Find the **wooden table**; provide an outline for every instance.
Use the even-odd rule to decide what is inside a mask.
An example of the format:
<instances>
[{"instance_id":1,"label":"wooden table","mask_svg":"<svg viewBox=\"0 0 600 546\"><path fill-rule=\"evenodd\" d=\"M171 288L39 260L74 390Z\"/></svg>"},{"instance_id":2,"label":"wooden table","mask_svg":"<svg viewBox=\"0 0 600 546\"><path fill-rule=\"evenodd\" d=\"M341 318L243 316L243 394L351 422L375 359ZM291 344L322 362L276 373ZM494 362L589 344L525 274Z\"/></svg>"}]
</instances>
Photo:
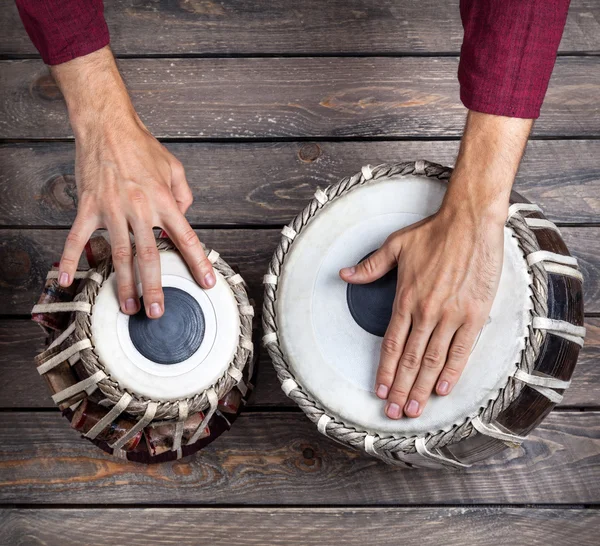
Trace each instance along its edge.
<instances>
[{"instance_id":1,"label":"wooden table","mask_svg":"<svg viewBox=\"0 0 600 546\"><path fill-rule=\"evenodd\" d=\"M516 190L541 205L558 226L584 271L587 341L567 397L522 446L462 473L396 470L329 441L283 396L265 353L254 399L231 431L198 455L179 462L148 467L118 462L78 437L54 407L31 359L43 346L42 333L27 317L52 262L56 260L75 214L74 147L62 97L24 33L12 1L0 6L0 379L0 544L340 544L574 544L597 544L600 490L600 6L596 0L574 0L546 101L516 183ZM142 120L184 162L196 199L188 217L205 242L242 270L256 299L261 300L261 279L282 227L300 210L315 191L366 164L422 158L451 165L456 154L466 111L458 100L457 57L462 36L457 1L279 0L106 0L106 14L121 69Z\"/></svg>"}]
</instances>

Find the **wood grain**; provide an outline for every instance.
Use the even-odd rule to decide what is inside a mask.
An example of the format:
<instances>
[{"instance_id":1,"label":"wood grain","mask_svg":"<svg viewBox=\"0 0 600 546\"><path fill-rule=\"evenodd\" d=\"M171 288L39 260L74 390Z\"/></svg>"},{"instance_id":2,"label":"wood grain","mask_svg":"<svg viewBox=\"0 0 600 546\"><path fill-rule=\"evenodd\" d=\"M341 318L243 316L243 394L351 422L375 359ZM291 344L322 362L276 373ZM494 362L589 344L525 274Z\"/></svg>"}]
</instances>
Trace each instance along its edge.
<instances>
[{"instance_id":1,"label":"wood grain","mask_svg":"<svg viewBox=\"0 0 600 546\"><path fill-rule=\"evenodd\" d=\"M167 143L167 147L185 164L188 179L196 199L187 216L191 223L206 226L213 224L281 225L290 221L312 197L317 187L322 188L358 171L365 164L391 163L422 158L446 165L454 164L459 143L442 141L407 142L314 142L230 144L190 143ZM0 145L0 225L70 227L76 214L77 198L74 175L74 143L31 143ZM540 205L552 221L573 223L600 221L600 140L530 141L514 187L527 199Z\"/></svg>"},{"instance_id":2,"label":"wood grain","mask_svg":"<svg viewBox=\"0 0 600 546\"><path fill-rule=\"evenodd\" d=\"M146 546L150 537L153 544L199 544L202 537L210 536L210 546L231 546L233 536L237 545L310 546L348 545L359 546L375 543L379 546L397 546L400 541L410 544L458 546L466 545L495 546L499 544L559 544L563 546L592 546L597 544L597 529L600 522L600 514L597 510L568 508L562 509L491 507L458 508L436 507L410 508L151 508L147 509L123 508L117 510L80 508L76 509L0 509L0 538L14 546L37 544L64 546L88 544L91 538L96 546L123 544L130 546Z\"/></svg>"},{"instance_id":3,"label":"wood grain","mask_svg":"<svg viewBox=\"0 0 600 546\"><path fill-rule=\"evenodd\" d=\"M13 229L0 229L0 314L28 314L41 293L45 277L52 264L58 260L67 234L67 230ZM238 267L249 286L249 292L259 305L262 300L262 278L267 269L267 265L281 237L279 228L269 229L207 229L197 230L200 237L208 246L217 249L229 263ZM584 296L586 313L600 312L600 257L597 251L600 234L600 227L562 227L561 232L571 252L577 257L584 276Z\"/></svg>"},{"instance_id":4,"label":"wood grain","mask_svg":"<svg viewBox=\"0 0 600 546\"><path fill-rule=\"evenodd\" d=\"M551 414L520 448L512 449L464 472L396 469L362 453L349 450L323 436L302 413L243 413L231 430L194 457L182 461L149 466L127 463L109 457L88 442L79 438L59 413L3 412L0 416L0 503L117 504L206 504L321 505L344 504L414 504L545 503L590 504L600 501L600 414L595 412L556 412Z\"/></svg>"},{"instance_id":5,"label":"wood grain","mask_svg":"<svg viewBox=\"0 0 600 546\"><path fill-rule=\"evenodd\" d=\"M352 0L305 0L291 4L283 0L230 0L226 2L211 0L182 0L166 1L112 0L105 2L105 14L111 34L111 45L117 54L137 55L162 54L261 54L402 53L447 52L458 53L463 35L457 0L446 1L426 0L415 2ZM560 51L600 51L600 10L596 0L572 0ZM2 2L0 13L0 54L18 55L35 53L19 19L14 2Z\"/></svg>"},{"instance_id":6,"label":"wood grain","mask_svg":"<svg viewBox=\"0 0 600 546\"><path fill-rule=\"evenodd\" d=\"M402 58L386 57L362 57L308 58L125 59L118 64L140 116L157 137L214 139L363 137L458 137L462 133L466 110L460 102L457 76L458 59L453 57ZM68 138L72 135L61 94L50 80L45 65L37 60L0 62L0 138L17 139L40 138ZM600 136L600 107L597 98L600 93L600 56L558 58L540 117L533 130L536 136Z\"/></svg>"},{"instance_id":7,"label":"wood grain","mask_svg":"<svg viewBox=\"0 0 600 546\"><path fill-rule=\"evenodd\" d=\"M63 230L39 230L0 230L0 314L28 314L41 293L46 275L50 268L60 257L67 232ZM250 297L262 302L262 277L266 271L268 262L281 236L278 229L235 230L219 230L207 229L197 231L202 241L211 248L215 248L231 266L237 266L248 284Z\"/></svg>"},{"instance_id":8,"label":"wood grain","mask_svg":"<svg viewBox=\"0 0 600 546\"><path fill-rule=\"evenodd\" d=\"M44 335L40 327L31 321L0 319L0 408L55 408L46 385L37 372L33 363L33 357L44 349ZM587 318L585 325L587 332L585 346L581 352L572 380L572 385L566 392L560 407L577 407L600 408L600 318ZM249 407L295 407L295 405L282 391L266 351L262 349L260 355L259 373L256 383L256 389L250 401Z\"/></svg>"}]
</instances>

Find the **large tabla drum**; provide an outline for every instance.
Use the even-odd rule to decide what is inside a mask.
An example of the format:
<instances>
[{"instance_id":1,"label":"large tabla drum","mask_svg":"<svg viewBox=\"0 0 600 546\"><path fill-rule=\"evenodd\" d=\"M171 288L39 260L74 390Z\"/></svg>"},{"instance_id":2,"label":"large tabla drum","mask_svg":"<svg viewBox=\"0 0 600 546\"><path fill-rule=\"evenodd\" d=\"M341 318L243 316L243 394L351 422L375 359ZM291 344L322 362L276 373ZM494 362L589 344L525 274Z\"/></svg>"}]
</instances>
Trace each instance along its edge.
<instances>
[{"instance_id":1,"label":"large tabla drum","mask_svg":"<svg viewBox=\"0 0 600 546\"><path fill-rule=\"evenodd\" d=\"M582 275L566 247L556 226L544 217L540 208L514 193L505 227L504 260L499 288L488 321L480 333L462 377L447 397L432 396L420 417L391 420L384 415L384 402L373 393L383 333L390 318L396 278L366 285L348 285L339 278L339 269L357 263L380 246L391 233L435 213L441 204L452 169L423 161L370 167L323 190L318 190L306 208L282 232L283 236L264 278L263 341L269 352L285 393L296 402L324 435L395 465L462 468L522 442L560 400L569 383L585 333L583 326Z\"/></svg>"},{"instance_id":2,"label":"large tabla drum","mask_svg":"<svg viewBox=\"0 0 600 546\"><path fill-rule=\"evenodd\" d=\"M47 380L53 399L76 430L104 450L121 458L144 463L160 462L184 457L199 450L230 428L251 390L254 365L252 335L253 307L249 301L243 280L213 249L207 253L216 273L216 284L211 290L204 290L196 283L181 256L167 238L158 241L166 313L159 319L151 320L142 311L131 317L120 311L109 245L101 238L96 238L86 248L90 269L76 273L76 282L66 290L58 286L56 266L49 272L43 295L32 311L34 320L42 325L49 335L49 347L36 358L37 370Z\"/></svg>"}]
</instances>

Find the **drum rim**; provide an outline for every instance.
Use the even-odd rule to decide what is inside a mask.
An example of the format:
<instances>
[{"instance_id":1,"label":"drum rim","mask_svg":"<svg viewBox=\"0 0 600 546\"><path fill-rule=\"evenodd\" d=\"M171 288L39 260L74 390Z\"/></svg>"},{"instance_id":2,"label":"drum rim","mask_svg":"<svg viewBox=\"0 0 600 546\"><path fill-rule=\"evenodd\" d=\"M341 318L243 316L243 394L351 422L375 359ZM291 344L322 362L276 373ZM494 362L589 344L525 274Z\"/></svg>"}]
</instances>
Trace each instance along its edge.
<instances>
[{"instance_id":1,"label":"drum rim","mask_svg":"<svg viewBox=\"0 0 600 546\"><path fill-rule=\"evenodd\" d=\"M301 384L295 376L278 341L277 313L275 303L277 296L277 281L281 273L287 253L293 244L294 238L327 203L342 196L356 187L394 176L412 175L429 177L447 181L453 172L451 168L421 160L414 162L406 162L363 167L360 172L345 178L323 190L317 189L313 199L282 231L282 238L274 254L264 279L265 288L263 308L263 343L267 348L285 394L297 403L323 434L346 445L361 449L392 464L406 464L393 455L418 453L444 466L469 466L441 454L437 449L458 442L483 431L494 433L493 422L499 413L511 405L519 395L525 382L510 376L507 383L487 405L448 431L430 432L423 437L373 434L356 426L348 424L338 417L329 413ZM541 262L530 266L532 276L531 317L548 318L548 273ZM534 329L530 323L517 369L528 375L532 373L539 358L546 331L540 328ZM541 249L539 244L523 215L516 208L509 216L506 223L513 233L525 257ZM497 430L498 437L520 440L520 438ZM513 192L514 201L529 203Z\"/></svg>"},{"instance_id":2,"label":"drum rim","mask_svg":"<svg viewBox=\"0 0 600 546\"><path fill-rule=\"evenodd\" d=\"M133 398L123 411L138 419L144 416L150 403L157 405L153 420L178 419L181 402L187 404L189 415L205 410L210 406L210 391L216 392L217 400L221 398L237 385L244 369L253 356L252 334L253 308L249 300L243 279L216 252L208 250L203 243L204 252L209 255L214 252L215 259L211 260L214 268L227 280L238 306L240 325L240 336L236 352L223 373L212 385L191 397L166 401L155 401L124 388L113 378L100 361L99 356L95 349L91 333L91 321L92 313L76 312L73 336L74 343L89 338L92 346L80 351L80 360L90 377L99 371L103 371L105 376L96 383L112 407L119 403L125 392ZM95 270L102 278L102 282L97 282L90 276L83 281L73 301L90 303L93 311L95 300L103 283L114 270L111 254L106 259L98 264ZM168 239L157 239L158 252L177 251L176 246Z\"/></svg>"}]
</instances>

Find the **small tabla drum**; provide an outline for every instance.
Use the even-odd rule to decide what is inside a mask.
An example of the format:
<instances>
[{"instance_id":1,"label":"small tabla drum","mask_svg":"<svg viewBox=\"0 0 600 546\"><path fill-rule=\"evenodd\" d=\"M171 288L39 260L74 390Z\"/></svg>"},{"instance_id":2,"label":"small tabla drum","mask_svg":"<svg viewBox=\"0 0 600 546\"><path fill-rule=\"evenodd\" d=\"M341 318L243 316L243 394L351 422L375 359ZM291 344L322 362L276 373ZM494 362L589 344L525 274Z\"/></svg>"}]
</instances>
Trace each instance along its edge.
<instances>
[{"instance_id":1,"label":"small tabla drum","mask_svg":"<svg viewBox=\"0 0 600 546\"><path fill-rule=\"evenodd\" d=\"M49 347L36 358L37 370L47 381L54 401L76 430L105 451L124 459L146 463L162 462L187 456L204 447L230 428L251 391L254 363L252 335L253 307L248 298L243 280L214 250L207 252L216 272L216 284L211 290L203 290L195 281L183 259L168 238L158 240L165 305L164 315L159 319L148 319L142 309L137 315L129 316L120 311L109 245L103 238L94 238L86 249L90 270L77 272L75 284L66 289L58 287L56 266L49 272L43 295L32 311L33 317L49 334Z\"/></svg>"},{"instance_id":2,"label":"small tabla drum","mask_svg":"<svg viewBox=\"0 0 600 546\"><path fill-rule=\"evenodd\" d=\"M583 326L582 275L555 225L543 216L540 208L513 192L505 229L504 260L499 288L489 317L475 344L462 377L447 397L433 395L419 418L392 420L384 416L384 402L373 393L382 337L389 322L396 283L394 273L368 285L348 285L339 278L339 269L357 263L379 247L391 233L435 213L441 204L452 169L423 161L370 167L323 190L318 190L308 205L282 232L283 236L264 279L263 337L285 393L296 402L324 435L395 465L462 468L522 442L560 400L569 383L585 333Z\"/></svg>"}]
</instances>

